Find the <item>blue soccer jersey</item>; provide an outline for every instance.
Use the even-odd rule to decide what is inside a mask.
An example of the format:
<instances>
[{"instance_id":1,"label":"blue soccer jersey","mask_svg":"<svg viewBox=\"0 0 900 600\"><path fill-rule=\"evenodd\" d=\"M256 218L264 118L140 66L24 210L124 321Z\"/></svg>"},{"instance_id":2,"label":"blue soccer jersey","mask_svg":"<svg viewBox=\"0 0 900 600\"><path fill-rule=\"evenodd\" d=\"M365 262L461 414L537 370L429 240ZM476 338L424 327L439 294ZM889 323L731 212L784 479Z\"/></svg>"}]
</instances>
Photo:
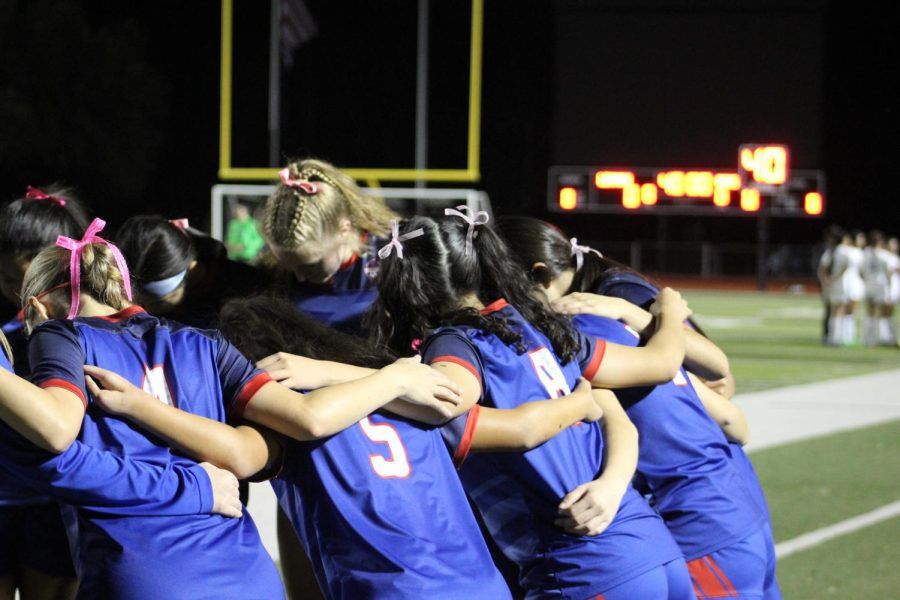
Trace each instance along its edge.
<instances>
[{"instance_id":1,"label":"blue soccer jersey","mask_svg":"<svg viewBox=\"0 0 900 600\"><path fill-rule=\"evenodd\" d=\"M575 487L594 479L602 472L603 438L599 424L580 424L567 429L541 446L524 453L481 453L465 458L471 435L464 436L455 455L463 464L459 472L465 488L478 507L491 534L504 554L520 566L520 580L529 598L554 597L581 599L591 597L681 556L681 552L660 519L630 486L612 523L602 534L595 536L571 536L554 525L560 500ZM547 338L524 320L517 310L500 300L484 310L496 313L523 335L524 353L475 328L460 326L441 328L423 344L423 358L427 363L453 362L469 369L482 385L482 405L507 409L532 401L568 394L582 374L590 380L600 364L606 344L582 336L579 357L565 365L560 365Z\"/></svg>"},{"instance_id":2,"label":"blue soccer jersey","mask_svg":"<svg viewBox=\"0 0 900 600\"><path fill-rule=\"evenodd\" d=\"M73 321L48 321L34 330L29 349L35 385L62 388L73 393L85 402L86 414L78 439L90 446L158 465L191 465L195 462L174 453L163 441L146 434L124 419L108 415L92 404L84 386L84 363L111 369L163 401L186 411L223 422L229 410L239 410L268 379L216 332L207 332L159 320L135 306L108 317L78 318ZM112 517L84 509L67 511L67 522L81 581L79 593L82 597L162 598L167 597L223 598L284 598L277 570L264 549L250 516L234 519L208 515Z\"/></svg>"},{"instance_id":3,"label":"blue soccer jersey","mask_svg":"<svg viewBox=\"0 0 900 600\"><path fill-rule=\"evenodd\" d=\"M375 279L378 267L377 258L377 249L385 243L383 239L367 234L362 240L364 246L362 254L353 254L325 284L295 283L289 296L296 308L320 322L345 332L353 334L361 334L363 317L377 297Z\"/></svg>"},{"instance_id":4,"label":"blue soccer jersey","mask_svg":"<svg viewBox=\"0 0 900 600\"><path fill-rule=\"evenodd\" d=\"M621 272L603 279L594 293L622 298L638 306L649 307L659 292L657 288L635 273ZM765 513L767 521L772 522L764 493L751 461L740 444L730 443L731 455L736 468L743 476L743 482L753 496L758 507Z\"/></svg>"},{"instance_id":5,"label":"blue soccer jersey","mask_svg":"<svg viewBox=\"0 0 900 600\"><path fill-rule=\"evenodd\" d=\"M616 394L639 433L639 459L635 484L639 490L652 496L656 510L661 514L688 561L737 542L760 529L764 519L742 475L734 465L729 444L722 431L704 409L683 368L671 382L654 386L617 389ZM639 336L617 320L581 314L573 320L581 332L616 344L635 347L639 345Z\"/></svg>"},{"instance_id":6,"label":"blue soccer jersey","mask_svg":"<svg viewBox=\"0 0 900 600\"><path fill-rule=\"evenodd\" d=\"M282 505L306 549L322 589L328 598L352 600L360 598L395 599L430 598L469 600L475 598L508 599L511 595L490 557L438 428L424 426L396 417L376 413L326 440L290 443L281 475L271 482Z\"/></svg>"}]
</instances>

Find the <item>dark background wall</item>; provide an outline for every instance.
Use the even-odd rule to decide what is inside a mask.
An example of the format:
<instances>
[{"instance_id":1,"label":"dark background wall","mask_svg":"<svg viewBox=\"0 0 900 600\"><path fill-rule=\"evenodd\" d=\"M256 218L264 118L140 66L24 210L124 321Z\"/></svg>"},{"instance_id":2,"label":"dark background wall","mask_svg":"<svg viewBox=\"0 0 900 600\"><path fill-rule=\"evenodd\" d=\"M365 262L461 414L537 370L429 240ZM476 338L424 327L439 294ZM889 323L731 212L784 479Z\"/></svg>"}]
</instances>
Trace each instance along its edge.
<instances>
[{"instance_id":1,"label":"dark background wall","mask_svg":"<svg viewBox=\"0 0 900 600\"><path fill-rule=\"evenodd\" d=\"M773 241L813 241L827 222L900 232L900 211L894 210L890 182L897 163L896 21L873 4L816 1L730 2L543 0L516 2L485 0L481 183L500 212L545 215L546 168L554 163L734 167L739 142L778 141L791 144L796 167L823 168L828 176L828 214L826 220L780 220L773 223ZM216 182L218 142L219 1L102 3L67 0L2 1L0 5L0 191L3 199L18 196L26 185L60 179L76 185L99 213L114 222L136 212L156 211L204 220L210 186ZM406 166L412 164L412 100L415 3L398 0L374 3L308 1L323 30L340 33L315 39L298 50L297 64L285 78L285 155L318 154L343 165ZM435 166L464 165L465 90L468 11L458 3L434 2L432 12L433 76L430 159ZM237 1L235 88L235 163L258 166L265 157L265 59L268 31L267 3ZM607 216L559 220L571 232L587 239L650 239L659 231L656 218ZM666 235L753 241L756 229L749 219L710 219L699 223L671 218Z\"/></svg>"}]
</instances>

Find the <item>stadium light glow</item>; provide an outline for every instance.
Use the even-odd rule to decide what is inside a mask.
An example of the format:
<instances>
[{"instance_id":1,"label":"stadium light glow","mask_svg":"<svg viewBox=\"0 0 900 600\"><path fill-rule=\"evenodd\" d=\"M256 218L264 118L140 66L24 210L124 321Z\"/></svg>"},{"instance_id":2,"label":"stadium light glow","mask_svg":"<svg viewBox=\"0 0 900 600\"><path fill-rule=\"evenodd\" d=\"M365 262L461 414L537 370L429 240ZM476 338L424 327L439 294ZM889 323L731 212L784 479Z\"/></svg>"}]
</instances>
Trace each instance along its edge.
<instances>
[{"instance_id":1,"label":"stadium light glow","mask_svg":"<svg viewBox=\"0 0 900 600\"><path fill-rule=\"evenodd\" d=\"M578 202L578 195L577 190L573 187L562 187L559 192L559 204L560 208L567 211L576 209Z\"/></svg>"}]
</instances>

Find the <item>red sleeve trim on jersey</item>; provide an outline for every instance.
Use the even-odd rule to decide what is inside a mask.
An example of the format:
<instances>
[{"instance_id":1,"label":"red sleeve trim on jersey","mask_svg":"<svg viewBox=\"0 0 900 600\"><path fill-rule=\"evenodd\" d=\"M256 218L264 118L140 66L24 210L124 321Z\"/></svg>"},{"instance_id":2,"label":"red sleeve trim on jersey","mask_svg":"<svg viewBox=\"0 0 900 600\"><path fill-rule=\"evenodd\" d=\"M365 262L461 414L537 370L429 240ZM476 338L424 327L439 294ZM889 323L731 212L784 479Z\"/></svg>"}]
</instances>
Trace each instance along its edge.
<instances>
[{"instance_id":1,"label":"red sleeve trim on jersey","mask_svg":"<svg viewBox=\"0 0 900 600\"><path fill-rule=\"evenodd\" d=\"M45 389L48 388L60 388L75 394L82 402L86 410L88 403L83 391L77 386L66 380L58 378L53 378L38 384L38 387Z\"/></svg>"},{"instance_id":2,"label":"red sleeve trim on jersey","mask_svg":"<svg viewBox=\"0 0 900 600\"><path fill-rule=\"evenodd\" d=\"M596 341L594 352L589 363L583 372L583 377L589 381L592 381L598 370L602 362L606 347L606 341L598 338Z\"/></svg>"},{"instance_id":3,"label":"red sleeve trim on jersey","mask_svg":"<svg viewBox=\"0 0 900 600\"><path fill-rule=\"evenodd\" d=\"M478 420L480 416L480 405L475 404L469 411L462 438L453 457L453 464L458 470L466 460L471 449L471 446Z\"/></svg>"},{"instance_id":4,"label":"red sleeve trim on jersey","mask_svg":"<svg viewBox=\"0 0 900 600\"><path fill-rule=\"evenodd\" d=\"M253 377L244 385L235 401L233 412L235 416L240 417L242 416L247 406L259 389L272 380L268 373L262 372Z\"/></svg>"},{"instance_id":5,"label":"red sleeve trim on jersey","mask_svg":"<svg viewBox=\"0 0 900 600\"><path fill-rule=\"evenodd\" d=\"M448 362L456 364L463 367L475 376L481 386L481 377L476 367L469 362L456 356L450 355L445 355L432 358L428 364L433 365L440 362Z\"/></svg>"}]
</instances>

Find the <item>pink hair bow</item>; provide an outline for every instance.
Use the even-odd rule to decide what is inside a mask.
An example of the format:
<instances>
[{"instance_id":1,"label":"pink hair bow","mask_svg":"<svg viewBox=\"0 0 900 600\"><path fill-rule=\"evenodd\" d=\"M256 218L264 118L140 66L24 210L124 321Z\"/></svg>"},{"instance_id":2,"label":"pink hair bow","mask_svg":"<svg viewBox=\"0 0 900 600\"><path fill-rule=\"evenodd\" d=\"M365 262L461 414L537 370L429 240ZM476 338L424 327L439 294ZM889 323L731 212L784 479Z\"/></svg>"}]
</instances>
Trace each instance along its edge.
<instances>
[{"instance_id":1,"label":"pink hair bow","mask_svg":"<svg viewBox=\"0 0 900 600\"><path fill-rule=\"evenodd\" d=\"M588 246L582 246L577 244L577 238L570 238L571 254L576 257L576 272L582 268L584 260L584 254L590 252L595 254L601 258L603 257L602 253Z\"/></svg>"},{"instance_id":2,"label":"pink hair bow","mask_svg":"<svg viewBox=\"0 0 900 600\"><path fill-rule=\"evenodd\" d=\"M473 250L473 240L476 226L488 224L489 216L486 211L475 211L466 205L460 205L455 208L445 208L444 214L460 217L468 223L468 229L466 239L466 243L465 254L468 256Z\"/></svg>"},{"instance_id":3,"label":"pink hair bow","mask_svg":"<svg viewBox=\"0 0 900 600\"><path fill-rule=\"evenodd\" d=\"M180 218L178 219L169 219L168 222L180 230L185 231L190 227L188 218Z\"/></svg>"},{"instance_id":4,"label":"pink hair bow","mask_svg":"<svg viewBox=\"0 0 900 600\"><path fill-rule=\"evenodd\" d=\"M395 248L399 259L403 259L403 246L401 242L424 235L424 229L420 228L399 236L399 221L393 219L391 222L392 236L390 242L378 250L378 257L385 260Z\"/></svg>"},{"instance_id":5,"label":"pink hair bow","mask_svg":"<svg viewBox=\"0 0 900 600\"><path fill-rule=\"evenodd\" d=\"M41 190L28 185L26 191L25 198L29 200L46 200L54 203L63 208L66 204L65 199L55 196L47 194Z\"/></svg>"},{"instance_id":6,"label":"pink hair bow","mask_svg":"<svg viewBox=\"0 0 900 600\"><path fill-rule=\"evenodd\" d=\"M123 287L128 300L132 301L132 294L129 274L126 262L120 251L115 245L96 235L105 227L106 222L96 217L88 227L81 240L74 240L65 236L58 236L56 245L71 250L70 264L71 282L71 304L67 319L73 319L77 314L79 306L80 288L80 261L83 250L86 245L96 243L105 244L112 252L123 278Z\"/></svg>"},{"instance_id":7,"label":"pink hair bow","mask_svg":"<svg viewBox=\"0 0 900 600\"><path fill-rule=\"evenodd\" d=\"M318 193L319 189L318 185L316 183L307 181L291 179L289 168L285 168L279 171L279 176L280 180L286 187L299 188L309 195L314 195Z\"/></svg>"}]
</instances>

